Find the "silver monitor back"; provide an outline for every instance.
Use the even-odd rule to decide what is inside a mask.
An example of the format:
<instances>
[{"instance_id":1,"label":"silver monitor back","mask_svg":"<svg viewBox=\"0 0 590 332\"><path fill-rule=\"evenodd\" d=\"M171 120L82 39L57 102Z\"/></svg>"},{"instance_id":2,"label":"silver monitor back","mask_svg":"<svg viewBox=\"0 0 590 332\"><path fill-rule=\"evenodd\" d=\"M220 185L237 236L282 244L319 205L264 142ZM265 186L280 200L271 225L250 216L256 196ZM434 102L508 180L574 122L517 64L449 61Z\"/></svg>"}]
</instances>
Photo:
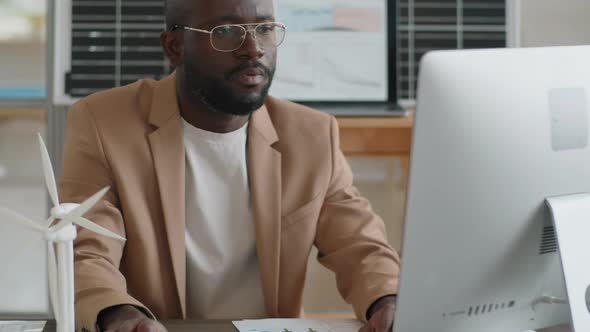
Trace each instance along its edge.
<instances>
[{"instance_id":1,"label":"silver monitor back","mask_svg":"<svg viewBox=\"0 0 590 332\"><path fill-rule=\"evenodd\" d=\"M433 52L425 56L421 65L402 256L401 280L394 332L518 332L569 322L568 305L540 304L533 306L534 301L545 295L566 298L563 276L550 214L544 202L545 197L590 191L590 152L588 148L588 135L590 104L590 46L571 47Z\"/></svg>"}]
</instances>

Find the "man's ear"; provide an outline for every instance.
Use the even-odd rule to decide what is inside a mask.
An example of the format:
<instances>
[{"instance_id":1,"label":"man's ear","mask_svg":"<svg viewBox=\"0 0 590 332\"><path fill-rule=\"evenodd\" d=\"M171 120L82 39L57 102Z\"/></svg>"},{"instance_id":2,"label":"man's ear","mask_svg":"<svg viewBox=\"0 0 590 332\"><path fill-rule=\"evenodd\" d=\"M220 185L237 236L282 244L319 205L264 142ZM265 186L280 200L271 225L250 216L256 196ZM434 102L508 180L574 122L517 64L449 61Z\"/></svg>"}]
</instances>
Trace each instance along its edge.
<instances>
[{"instance_id":1,"label":"man's ear","mask_svg":"<svg viewBox=\"0 0 590 332\"><path fill-rule=\"evenodd\" d=\"M182 63L182 53L183 41L181 37L180 39L181 34L170 32L172 31L166 31L161 33L160 38L160 42L165 54L173 67L179 67Z\"/></svg>"}]
</instances>

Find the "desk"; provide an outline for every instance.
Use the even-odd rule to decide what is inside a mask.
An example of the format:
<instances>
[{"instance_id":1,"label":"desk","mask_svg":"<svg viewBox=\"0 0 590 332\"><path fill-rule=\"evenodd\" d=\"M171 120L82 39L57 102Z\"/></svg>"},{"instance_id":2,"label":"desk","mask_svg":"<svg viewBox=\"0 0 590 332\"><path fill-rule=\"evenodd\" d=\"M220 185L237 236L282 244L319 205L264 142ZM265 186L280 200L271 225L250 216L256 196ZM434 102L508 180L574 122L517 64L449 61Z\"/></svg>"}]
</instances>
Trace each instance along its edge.
<instances>
[{"instance_id":1,"label":"desk","mask_svg":"<svg viewBox=\"0 0 590 332\"><path fill-rule=\"evenodd\" d=\"M341 117L336 118L340 127L340 145L345 154L351 156L393 156L401 158L407 164L409 160L411 143L412 143L412 129L414 125L414 111L410 111L410 115L406 117L363 118L355 117L353 118ZM0 107L0 122L14 120L44 120L47 114L46 110L42 108Z\"/></svg>"},{"instance_id":2,"label":"desk","mask_svg":"<svg viewBox=\"0 0 590 332\"><path fill-rule=\"evenodd\" d=\"M47 111L41 108L18 108L14 107L10 108L6 107L0 107L0 123L4 121L19 120L30 120L43 121L46 119Z\"/></svg>"},{"instance_id":3,"label":"desk","mask_svg":"<svg viewBox=\"0 0 590 332\"><path fill-rule=\"evenodd\" d=\"M350 118L342 117L336 118L340 127L341 147L345 154L352 156L393 156L409 159L411 143L411 136L414 123L414 113L412 110L409 116L396 118L397 117L378 118L380 117L364 118ZM0 122L14 120L45 120L47 110L38 108L0 107Z\"/></svg>"},{"instance_id":4,"label":"desk","mask_svg":"<svg viewBox=\"0 0 590 332\"><path fill-rule=\"evenodd\" d=\"M233 325L231 321L227 320L209 320L203 321L195 320L193 321L189 320L185 321L179 320L169 321L162 322L169 332L193 332L197 331L202 332L236 332L238 331ZM43 332L55 332L55 323L51 321L47 323L47 324Z\"/></svg>"},{"instance_id":5,"label":"desk","mask_svg":"<svg viewBox=\"0 0 590 332\"><path fill-rule=\"evenodd\" d=\"M404 188L407 188L407 183L409 172L413 126L414 128L415 111L411 110L408 116L404 117L393 117L381 118L377 117L369 118L352 118L338 117L337 120L340 130L340 146L344 154L348 157L369 157L373 158L386 157L394 157L399 159L401 168L404 175Z\"/></svg>"},{"instance_id":6,"label":"desk","mask_svg":"<svg viewBox=\"0 0 590 332\"><path fill-rule=\"evenodd\" d=\"M388 156L399 157L402 161L402 166L406 171L409 165L409 161L412 139L412 131L414 124L414 111L410 111L410 114L406 117L392 118L337 118L340 129L341 148L346 155L351 156L367 156L371 157Z\"/></svg>"},{"instance_id":7,"label":"desk","mask_svg":"<svg viewBox=\"0 0 590 332\"><path fill-rule=\"evenodd\" d=\"M394 157L399 158L403 172L407 175L409 170L410 153L412 140L412 132L414 124L414 113L413 109L406 117L337 117L340 131L341 148L346 156L375 157ZM0 107L0 123L18 120L47 121L47 110L40 108L8 107ZM48 135L49 141L58 138L52 142L59 145L53 149L57 159L61 157L61 147L59 139L63 139L63 133L55 133ZM65 112L59 112L58 118L64 119L50 121L53 125L49 130L55 131L66 130L59 126L65 126ZM60 165L55 165L57 170L61 169Z\"/></svg>"},{"instance_id":8,"label":"desk","mask_svg":"<svg viewBox=\"0 0 590 332\"><path fill-rule=\"evenodd\" d=\"M163 322L164 326L171 332L193 332L197 331L202 332L237 332L237 329L232 325L231 321L223 320L194 321L185 321L179 320L177 321L169 321ZM43 332L55 332L55 324L52 320L52 322L48 322Z\"/></svg>"},{"instance_id":9,"label":"desk","mask_svg":"<svg viewBox=\"0 0 590 332\"><path fill-rule=\"evenodd\" d=\"M341 143L341 148L346 155L353 156L370 156L374 157L383 156L392 156L402 158L402 165L407 169L410 154L412 130L414 123L414 111L411 111L407 117L393 117L351 118L341 117L337 118L340 129ZM47 113L46 109L38 108L0 107L0 122L14 120L45 120Z\"/></svg>"},{"instance_id":10,"label":"desk","mask_svg":"<svg viewBox=\"0 0 590 332\"><path fill-rule=\"evenodd\" d=\"M237 332L237 329L232 325L231 321L225 320L192 321L183 321L179 320L177 321L167 321L163 322L164 326L171 332L192 332L196 331L203 332ZM569 328L565 327L558 327L554 328L539 330L536 332L570 332ZM52 321L48 322L43 332L55 332L55 323Z\"/></svg>"}]
</instances>

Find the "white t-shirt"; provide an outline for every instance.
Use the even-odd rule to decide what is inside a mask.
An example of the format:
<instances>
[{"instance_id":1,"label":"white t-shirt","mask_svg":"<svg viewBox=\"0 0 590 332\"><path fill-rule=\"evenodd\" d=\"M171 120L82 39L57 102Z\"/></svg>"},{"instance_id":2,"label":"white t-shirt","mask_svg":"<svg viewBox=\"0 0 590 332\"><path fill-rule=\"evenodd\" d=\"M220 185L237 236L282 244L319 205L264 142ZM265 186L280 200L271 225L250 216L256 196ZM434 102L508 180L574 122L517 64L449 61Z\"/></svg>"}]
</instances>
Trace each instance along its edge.
<instances>
[{"instance_id":1,"label":"white t-shirt","mask_svg":"<svg viewBox=\"0 0 590 332\"><path fill-rule=\"evenodd\" d=\"M186 161L186 232L187 284L187 317L195 319L219 319L262 318L267 316L264 301L256 250L255 229L252 217L246 158L247 125L233 132L221 134L206 131L195 127L183 120Z\"/></svg>"}]
</instances>

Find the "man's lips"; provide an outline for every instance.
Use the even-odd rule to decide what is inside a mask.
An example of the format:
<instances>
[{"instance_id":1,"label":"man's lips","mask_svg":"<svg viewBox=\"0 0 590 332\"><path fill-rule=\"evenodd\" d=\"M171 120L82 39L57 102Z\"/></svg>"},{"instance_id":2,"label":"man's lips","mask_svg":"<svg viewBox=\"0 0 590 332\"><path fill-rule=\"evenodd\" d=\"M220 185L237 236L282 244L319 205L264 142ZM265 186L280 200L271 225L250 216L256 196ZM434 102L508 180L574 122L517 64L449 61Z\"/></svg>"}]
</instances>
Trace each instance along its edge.
<instances>
[{"instance_id":1,"label":"man's lips","mask_svg":"<svg viewBox=\"0 0 590 332\"><path fill-rule=\"evenodd\" d=\"M266 76L264 70L257 68L249 68L237 72L233 77L236 77L238 82L243 85L253 87L251 86L256 86L262 84L265 80Z\"/></svg>"}]
</instances>

